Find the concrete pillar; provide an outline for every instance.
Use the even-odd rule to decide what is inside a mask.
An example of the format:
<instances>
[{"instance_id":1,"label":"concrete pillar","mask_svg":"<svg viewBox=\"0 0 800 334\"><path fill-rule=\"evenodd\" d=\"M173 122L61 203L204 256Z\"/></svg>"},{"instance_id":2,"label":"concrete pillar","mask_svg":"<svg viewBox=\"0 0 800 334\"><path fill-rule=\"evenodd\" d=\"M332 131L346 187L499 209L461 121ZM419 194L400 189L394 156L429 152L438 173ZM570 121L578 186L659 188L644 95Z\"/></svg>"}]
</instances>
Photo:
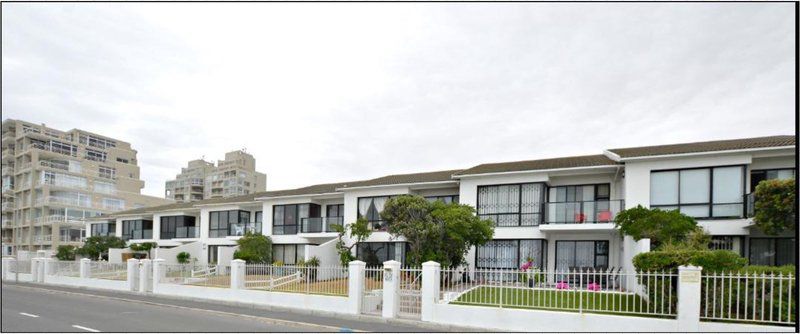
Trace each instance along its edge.
<instances>
[{"instance_id":1,"label":"concrete pillar","mask_svg":"<svg viewBox=\"0 0 800 334\"><path fill-rule=\"evenodd\" d=\"M433 261L429 261L422 264L421 308L421 321L432 321L434 304L438 303L439 297L440 282L441 272L441 265L438 263Z\"/></svg>"},{"instance_id":2,"label":"concrete pillar","mask_svg":"<svg viewBox=\"0 0 800 334\"><path fill-rule=\"evenodd\" d=\"M366 264L367 263L358 260L349 262L348 267L348 294L349 314L361 314L362 300L364 294L365 268Z\"/></svg>"},{"instance_id":3,"label":"concrete pillar","mask_svg":"<svg viewBox=\"0 0 800 334\"><path fill-rule=\"evenodd\" d=\"M128 259L127 264L127 281L130 291L138 291L138 285L139 261L136 259Z\"/></svg>"},{"instance_id":4,"label":"concrete pillar","mask_svg":"<svg viewBox=\"0 0 800 334\"><path fill-rule=\"evenodd\" d=\"M31 273L31 282L37 282L39 281L39 277L40 271L39 269L40 265L40 258L36 257L31 259L30 265Z\"/></svg>"},{"instance_id":5,"label":"concrete pillar","mask_svg":"<svg viewBox=\"0 0 800 334\"><path fill-rule=\"evenodd\" d=\"M139 270L139 291L144 293L145 292L152 292L152 261L148 259L144 259L140 261Z\"/></svg>"},{"instance_id":6,"label":"concrete pillar","mask_svg":"<svg viewBox=\"0 0 800 334\"><path fill-rule=\"evenodd\" d=\"M400 300L399 289L400 291L400 271L401 263L397 261L391 260L383 263L384 270L383 279L383 300L382 317L387 318L396 318L399 312Z\"/></svg>"},{"instance_id":7,"label":"concrete pillar","mask_svg":"<svg viewBox=\"0 0 800 334\"><path fill-rule=\"evenodd\" d=\"M80 278L90 278L91 276L91 260L87 258L82 258L80 261L80 265L79 270Z\"/></svg>"},{"instance_id":8,"label":"concrete pillar","mask_svg":"<svg viewBox=\"0 0 800 334\"><path fill-rule=\"evenodd\" d=\"M677 331L690 332L694 332L699 331L700 319L701 293L701 277L702 267L688 266L679 266L678 289L678 298L677 313L678 326Z\"/></svg>"},{"instance_id":9,"label":"concrete pillar","mask_svg":"<svg viewBox=\"0 0 800 334\"><path fill-rule=\"evenodd\" d=\"M164 266L165 259L156 259L152 261L153 272L152 289L153 292L157 291L158 286L162 278L164 278L166 274L166 269Z\"/></svg>"},{"instance_id":10,"label":"concrete pillar","mask_svg":"<svg viewBox=\"0 0 800 334\"><path fill-rule=\"evenodd\" d=\"M43 273L41 279L43 283L46 279L46 277L53 274L55 270L55 265L52 258L43 258Z\"/></svg>"},{"instance_id":11,"label":"concrete pillar","mask_svg":"<svg viewBox=\"0 0 800 334\"><path fill-rule=\"evenodd\" d=\"M2 280L10 280L11 278L11 272L10 267L15 264L13 263L14 259L10 257L3 257L2 260L2 276Z\"/></svg>"},{"instance_id":12,"label":"concrete pillar","mask_svg":"<svg viewBox=\"0 0 800 334\"><path fill-rule=\"evenodd\" d=\"M231 261L231 268L230 279L231 289L245 289L245 275L246 263L244 260L236 259Z\"/></svg>"}]
</instances>

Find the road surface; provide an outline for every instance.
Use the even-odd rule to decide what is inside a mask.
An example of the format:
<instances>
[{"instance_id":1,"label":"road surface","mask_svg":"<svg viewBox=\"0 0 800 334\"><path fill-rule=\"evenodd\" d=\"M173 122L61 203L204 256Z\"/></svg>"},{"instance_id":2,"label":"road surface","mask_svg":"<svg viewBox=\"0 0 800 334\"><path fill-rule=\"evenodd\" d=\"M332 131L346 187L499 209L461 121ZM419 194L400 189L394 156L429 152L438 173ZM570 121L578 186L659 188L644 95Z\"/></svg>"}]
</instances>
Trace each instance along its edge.
<instances>
[{"instance_id":1,"label":"road surface","mask_svg":"<svg viewBox=\"0 0 800 334\"><path fill-rule=\"evenodd\" d=\"M426 332L438 330L413 324L384 323L376 320L316 315L285 310L269 310L239 306L165 298L148 295L137 295L108 291L101 291L20 283L2 283L2 332L344 332L355 331Z\"/></svg>"}]
</instances>

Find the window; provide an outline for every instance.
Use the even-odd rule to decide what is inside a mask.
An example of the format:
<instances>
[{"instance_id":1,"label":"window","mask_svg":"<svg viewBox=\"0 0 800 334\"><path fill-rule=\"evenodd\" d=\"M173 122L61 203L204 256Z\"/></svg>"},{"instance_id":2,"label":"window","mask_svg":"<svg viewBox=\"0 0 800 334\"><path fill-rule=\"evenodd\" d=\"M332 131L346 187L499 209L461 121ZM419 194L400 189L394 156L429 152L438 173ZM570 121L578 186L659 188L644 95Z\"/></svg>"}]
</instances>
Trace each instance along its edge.
<instances>
[{"instance_id":1,"label":"window","mask_svg":"<svg viewBox=\"0 0 800 334\"><path fill-rule=\"evenodd\" d=\"M230 236L243 235L246 228L250 226L250 212L241 210L230 210L228 211L214 211L209 213L209 237L214 238Z\"/></svg>"},{"instance_id":2,"label":"window","mask_svg":"<svg viewBox=\"0 0 800 334\"><path fill-rule=\"evenodd\" d=\"M129 162L129 160L128 159L120 158L119 157L115 159L117 160L115 161L128 164Z\"/></svg>"},{"instance_id":3,"label":"window","mask_svg":"<svg viewBox=\"0 0 800 334\"><path fill-rule=\"evenodd\" d=\"M195 217L191 216L162 216L160 219L161 228L160 233L160 239L185 238L195 238L199 237L197 233L195 222Z\"/></svg>"},{"instance_id":4,"label":"window","mask_svg":"<svg viewBox=\"0 0 800 334\"><path fill-rule=\"evenodd\" d=\"M109 179L115 179L116 170L112 167L100 166L98 168L98 173L99 177Z\"/></svg>"},{"instance_id":5,"label":"window","mask_svg":"<svg viewBox=\"0 0 800 334\"><path fill-rule=\"evenodd\" d=\"M80 135L79 140L80 143L86 145L103 149L116 147L116 143L115 141L90 135Z\"/></svg>"},{"instance_id":6,"label":"window","mask_svg":"<svg viewBox=\"0 0 800 334\"><path fill-rule=\"evenodd\" d=\"M298 260L305 258L305 244L273 244L272 248L273 250L273 261L282 261L286 265L292 265L296 264Z\"/></svg>"},{"instance_id":7,"label":"window","mask_svg":"<svg viewBox=\"0 0 800 334\"><path fill-rule=\"evenodd\" d=\"M593 268L607 268L609 260L609 241L556 241L556 270L567 270Z\"/></svg>"},{"instance_id":8,"label":"window","mask_svg":"<svg viewBox=\"0 0 800 334\"><path fill-rule=\"evenodd\" d=\"M96 181L94 183L94 190L97 192L107 194L115 194L116 192L116 188L115 184L106 182Z\"/></svg>"},{"instance_id":9,"label":"window","mask_svg":"<svg viewBox=\"0 0 800 334\"><path fill-rule=\"evenodd\" d=\"M297 234L301 220L308 218L316 218L320 217L320 206L312 203L307 203L303 204L279 205L273 206L273 235L282 235Z\"/></svg>"},{"instance_id":10,"label":"window","mask_svg":"<svg viewBox=\"0 0 800 334\"><path fill-rule=\"evenodd\" d=\"M125 207L125 201L120 199L110 198L103 198L103 207L104 209L117 211L118 210L123 210Z\"/></svg>"},{"instance_id":11,"label":"window","mask_svg":"<svg viewBox=\"0 0 800 334\"><path fill-rule=\"evenodd\" d=\"M709 244L708 248L712 250L728 250L736 252L738 254L743 255L742 238L744 237L736 236L712 236L711 240Z\"/></svg>"},{"instance_id":12,"label":"window","mask_svg":"<svg viewBox=\"0 0 800 334\"><path fill-rule=\"evenodd\" d=\"M109 222L105 223L91 224L91 232L90 236L111 236L115 235L116 223L114 222Z\"/></svg>"},{"instance_id":13,"label":"window","mask_svg":"<svg viewBox=\"0 0 800 334\"><path fill-rule=\"evenodd\" d=\"M77 156L77 146L53 140L50 143L50 151L62 154L73 156Z\"/></svg>"},{"instance_id":14,"label":"window","mask_svg":"<svg viewBox=\"0 0 800 334\"><path fill-rule=\"evenodd\" d=\"M357 245L356 250L356 255L357 259L365 262L368 267L382 266L384 261L395 260L404 263L405 259L405 254L408 247L407 243L403 242L362 242Z\"/></svg>"},{"instance_id":15,"label":"window","mask_svg":"<svg viewBox=\"0 0 800 334\"><path fill-rule=\"evenodd\" d=\"M796 238L750 238L749 251L749 257L750 265L756 265L779 266L791 264L795 264L796 254L795 252Z\"/></svg>"},{"instance_id":16,"label":"window","mask_svg":"<svg viewBox=\"0 0 800 334\"><path fill-rule=\"evenodd\" d=\"M86 154L85 158L89 160L104 162L105 162L107 157L107 153L103 151L95 150L86 148Z\"/></svg>"},{"instance_id":17,"label":"window","mask_svg":"<svg viewBox=\"0 0 800 334\"><path fill-rule=\"evenodd\" d=\"M258 233L261 234L263 230L262 231L263 212L261 211L256 211L255 214L255 220L254 233Z\"/></svg>"},{"instance_id":18,"label":"window","mask_svg":"<svg viewBox=\"0 0 800 334\"><path fill-rule=\"evenodd\" d=\"M430 202L441 201L445 203L446 204L455 203L459 203L459 195L445 195L441 196L426 196L425 199Z\"/></svg>"},{"instance_id":19,"label":"window","mask_svg":"<svg viewBox=\"0 0 800 334\"><path fill-rule=\"evenodd\" d=\"M541 183L529 183L525 184L481 186L478 187L477 204L477 215L484 219L489 219L495 222L496 226L500 227L517 226L536 226L540 224L541 218L542 203L544 202L544 185Z\"/></svg>"},{"instance_id":20,"label":"window","mask_svg":"<svg viewBox=\"0 0 800 334\"><path fill-rule=\"evenodd\" d=\"M545 268L546 264L547 250L547 241L542 239L511 239L507 240L491 240L484 245L476 247L476 267L491 269L497 268L510 269L518 269L529 258L532 258L534 267L541 268Z\"/></svg>"},{"instance_id":21,"label":"window","mask_svg":"<svg viewBox=\"0 0 800 334\"><path fill-rule=\"evenodd\" d=\"M727 166L723 167L703 168L651 172L650 193L650 207L668 210L678 210L687 215L697 218L712 218L741 217L743 213L744 177L744 166Z\"/></svg>"},{"instance_id":22,"label":"window","mask_svg":"<svg viewBox=\"0 0 800 334\"><path fill-rule=\"evenodd\" d=\"M344 204L334 204L330 205L326 205L326 217L343 217L344 215Z\"/></svg>"},{"instance_id":23,"label":"window","mask_svg":"<svg viewBox=\"0 0 800 334\"><path fill-rule=\"evenodd\" d=\"M610 184L597 184L595 185L581 185L559 186L550 187L548 191L548 200L545 207L546 219L546 223L584 223L609 222L613 217L612 211L616 211L622 206L617 202L614 203L614 210L610 201Z\"/></svg>"},{"instance_id":24,"label":"window","mask_svg":"<svg viewBox=\"0 0 800 334\"><path fill-rule=\"evenodd\" d=\"M388 199L395 196L378 196L374 197L362 197L358 198L358 205L357 218L365 218L369 223L370 228L379 231L386 231L387 227L385 222L380 215Z\"/></svg>"},{"instance_id":25,"label":"window","mask_svg":"<svg viewBox=\"0 0 800 334\"><path fill-rule=\"evenodd\" d=\"M766 180L779 179L781 180L793 178L795 177L795 168L785 168L783 169L775 169L753 170L751 172L751 176L750 191L753 192L755 191L757 185L762 181Z\"/></svg>"},{"instance_id":26,"label":"window","mask_svg":"<svg viewBox=\"0 0 800 334\"><path fill-rule=\"evenodd\" d=\"M122 240L139 239L152 239L152 220L123 220L122 231Z\"/></svg>"}]
</instances>

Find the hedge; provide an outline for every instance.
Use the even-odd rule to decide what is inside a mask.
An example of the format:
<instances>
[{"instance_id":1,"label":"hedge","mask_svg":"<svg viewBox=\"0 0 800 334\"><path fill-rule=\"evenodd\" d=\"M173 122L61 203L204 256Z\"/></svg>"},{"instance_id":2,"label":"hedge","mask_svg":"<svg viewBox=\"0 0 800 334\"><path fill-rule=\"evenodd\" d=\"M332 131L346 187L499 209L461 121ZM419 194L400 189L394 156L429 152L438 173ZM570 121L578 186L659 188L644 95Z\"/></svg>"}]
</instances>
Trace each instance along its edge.
<instances>
[{"instance_id":1,"label":"hedge","mask_svg":"<svg viewBox=\"0 0 800 334\"><path fill-rule=\"evenodd\" d=\"M689 264L703 267L703 270L709 272L732 271L739 271L747 264L747 260L734 252L725 250L683 250L679 251L654 251L638 254L633 259L634 266L638 271L673 272L680 266Z\"/></svg>"}]
</instances>

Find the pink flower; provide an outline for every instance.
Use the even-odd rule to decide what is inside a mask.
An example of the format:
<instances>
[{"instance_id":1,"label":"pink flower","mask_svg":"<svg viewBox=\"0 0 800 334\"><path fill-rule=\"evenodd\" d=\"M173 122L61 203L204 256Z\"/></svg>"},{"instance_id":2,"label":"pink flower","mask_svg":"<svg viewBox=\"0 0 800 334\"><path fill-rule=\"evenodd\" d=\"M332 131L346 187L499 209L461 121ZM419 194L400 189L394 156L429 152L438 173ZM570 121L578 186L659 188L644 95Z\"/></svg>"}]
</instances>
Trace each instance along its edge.
<instances>
[{"instance_id":1,"label":"pink flower","mask_svg":"<svg viewBox=\"0 0 800 334\"><path fill-rule=\"evenodd\" d=\"M556 284L556 289L562 290L565 289L569 289L569 284L565 282L561 281Z\"/></svg>"},{"instance_id":2,"label":"pink flower","mask_svg":"<svg viewBox=\"0 0 800 334\"><path fill-rule=\"evenodd\" d=\"M532 266L532 262L529 261L529 262L524 263L520 268L520 270L524 270L523 271L527 270Z\"/></svg>"},{"instance_id":3,"label":"pink flower","mask_svg":"<svg viewBox=\"0 0 800 334\"><path fill-rule=\"evenodd\" d=\"M587 289L593 291L600 291L601 289L600 285L596 283L590 283L587 285Z\"/></svg>"}]
</instances>

